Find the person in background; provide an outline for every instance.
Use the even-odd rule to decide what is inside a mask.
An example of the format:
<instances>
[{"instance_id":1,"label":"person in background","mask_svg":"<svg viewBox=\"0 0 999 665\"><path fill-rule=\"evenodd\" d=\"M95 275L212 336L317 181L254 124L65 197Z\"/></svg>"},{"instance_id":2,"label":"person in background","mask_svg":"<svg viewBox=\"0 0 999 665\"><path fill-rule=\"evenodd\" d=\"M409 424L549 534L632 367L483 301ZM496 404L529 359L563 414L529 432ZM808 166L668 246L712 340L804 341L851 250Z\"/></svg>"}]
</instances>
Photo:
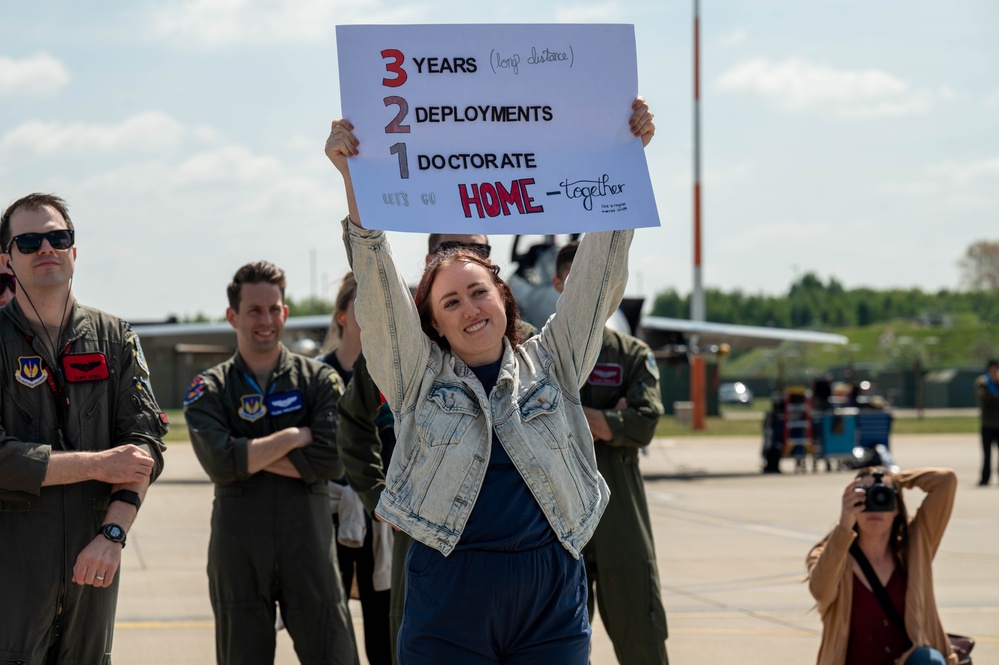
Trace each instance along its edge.
<instances>
[{"instance_id":1,"label":"person in background","mask_svg":"<svg viewBox=\"0 0 999 665\"><path fill-rule=\"evenodd\" d=\"M241 266L228 286L226 319L236 332L237 350L233 357L193 378L183 405L194 452L216 488L208 557L209 590L215 621L217 663L228 665L273 664L276 646L275 625L277 603L301 664L354 665L358 662L352 625L338 569L326 482L344 474L336 449L336 401L342 391L342 380L330 366L289 351L281 342L288 311L284 298L286 285L284 270L263 260Z\"/></svg>"},{"instance_id":2,"label":"person in background","mask_svg":"<svg viewBox=\"0 0 999 665\"><path fill-rule=\"evenodd\" d=\"M999 360L993 359L988 361L985 374L977 378L975 384L976 396L980 410L982 447L983 457L979 485L987 486L990 480L991 468L991 455L993 446L999 447Z\"/></svg>"},{"instance_id":3,"label":"person in background","mask_svg":"<svg viewBox=\"0 0 999 665\"><path fill-rule=\"evenodd\" d=\"M591 539L583 550L588 586L587 606L591 622L596 600L603 624L614 646L618 662L627 665L663 665L668 662L665 642L667 635L666 615L662 602L652 528L639 462L639 450L651 444L662 410L658 365L650 348L641 340L604 326L599 358L579 394L583 410L593 438L598 470L607 483L611 493L607 508ZM563 293L579 244L573 240L558 251L552 284L559 294Z\"/></svg>"},{"instance_id":4,"label":"person in background","mask_svg":"<svg viewBox=\"0 0 999 665\"><path fill-rule=\"evenodd\" d=\"M77 302L72 289L77 253L74 227L64 200L54 195L33 193L12 203L0 217L0 263L18 280L15 298L0 310L0 591L0 658L7 662L42 663L110 663L123 547L149 486L162 472L167 420L155 401L149 379L149 370L137 335L125 321Z\"/></svg>"},{"instance_id":5,"label":"person in background","mask_svg":"<svg viewBox=\"0 0 999 665\"><path fill-rule=\"evenodd\" d=\"M390 665L393 641L390 637L389 611L390 607L393 530L385 523L371 520L366 514L360 498L343 477L329 483L331 503L336 509L333 520L337 530L337 556L344 589L349 593L356 578L363 619L365 651L369 665ZM345 395L353 382L353 368L362 356L360 330L354 314L354 303L357 285L352 272L344 276L336 295L332 317L319 359L333 367L346 383ZM346 463L345 452L359 445L349 441L350 428L342 429L338 420L337 433L337 447ZM343 399L338 400L338 412ZM369 445L365 439L362 445Z\"/></svg>"},{"instance_id":6,"label":"person in background","mask_svg":"<svg viewBox=\"0 0 999 665\"><path fill-rule=\"evenodd\" d=\"M933 589L932 563L950 518L957 487L956 475L950 469L918 469L892 474L884 467L862 468L841 494L839 522L830 533L811 549L806 560L810 592L816 600L823 626L817 665L958 665L940 620ZM915 486L927 494L913 518L909 520L902 492ZM862 567L867 561L884 590L894 611L884 608ZM894 497L878 506L892 510L870 510L866 500L876 480L875 474L881 474L883 484L878 491L880 499Z\"/></svg>"}]
</instances>

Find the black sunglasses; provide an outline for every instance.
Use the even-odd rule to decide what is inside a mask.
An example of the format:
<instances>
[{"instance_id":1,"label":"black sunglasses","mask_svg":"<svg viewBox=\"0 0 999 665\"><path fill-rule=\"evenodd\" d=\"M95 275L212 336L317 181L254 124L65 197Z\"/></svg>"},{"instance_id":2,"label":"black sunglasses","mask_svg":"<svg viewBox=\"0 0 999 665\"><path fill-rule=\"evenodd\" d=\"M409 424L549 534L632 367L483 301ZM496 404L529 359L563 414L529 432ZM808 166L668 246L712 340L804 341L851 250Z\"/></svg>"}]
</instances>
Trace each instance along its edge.
<instances>
[{"instance_id":1,"label":"black sunglasses","mask_svg":"<svg viewBox=\"0 0 999 665\"><path fill-rule=\"evenodd\" d=\"M2 293L8 289L16 293L16 279L14 275L6 273L0 273L0 293Z\"/></svg>"},{"instance_id":2,"label":"black sunglasses","mask_svg":"<svg viewBox=\"0 0 999 665\"><path fill-rule=\"evenodd\" d=\"M58 250L66 250L72 247L75 241L75 234L73 230L67 229L61 229L42 233L26 233L15 236L7 246L7 250L9 254L11 246L16 245L21 254L32 254L37 252L41 247L43 240L47 240L52 248Z\"/></svg>"},{"instance_id":3,"label":"black sunglasses","mask_svg":"<svg viewBox=\"0 0 999 665\"><path fill-rule=\"evenodd\" d=\"M437 253L459 249L467 249L477 254L482 258L489 258L491 251L491 247L489 244L477 243L470 243L452 240L443 242L437 247L434 253Z\"/></svg>"}]
</instances>

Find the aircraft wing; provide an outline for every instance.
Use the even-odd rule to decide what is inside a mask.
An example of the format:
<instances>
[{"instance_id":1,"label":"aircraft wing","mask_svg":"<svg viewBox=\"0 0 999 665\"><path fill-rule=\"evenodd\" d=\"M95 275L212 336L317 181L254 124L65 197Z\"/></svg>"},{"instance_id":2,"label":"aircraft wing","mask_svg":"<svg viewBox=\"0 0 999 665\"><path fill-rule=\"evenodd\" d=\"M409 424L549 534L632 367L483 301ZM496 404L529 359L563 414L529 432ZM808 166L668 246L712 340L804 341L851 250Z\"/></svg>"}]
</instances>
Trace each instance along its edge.
<instances>
[{"instance_id":1,"label":"aircraft wing","mask_svg":"<svg viewBox=\"0 0 999 665\"><path fill-rule=\"evenodd\" d=\"M733 349L757 347L774 347L786 341L816 344L829 344L844 345L848 343L848 338L843 335L806 330L693 321L684 319L650 316L641 319L642 336L654 350L667 345L675 345L692 336L697 336L699 347L704 348L711 345L726 343Z\"/></svg>"}]
</instances>

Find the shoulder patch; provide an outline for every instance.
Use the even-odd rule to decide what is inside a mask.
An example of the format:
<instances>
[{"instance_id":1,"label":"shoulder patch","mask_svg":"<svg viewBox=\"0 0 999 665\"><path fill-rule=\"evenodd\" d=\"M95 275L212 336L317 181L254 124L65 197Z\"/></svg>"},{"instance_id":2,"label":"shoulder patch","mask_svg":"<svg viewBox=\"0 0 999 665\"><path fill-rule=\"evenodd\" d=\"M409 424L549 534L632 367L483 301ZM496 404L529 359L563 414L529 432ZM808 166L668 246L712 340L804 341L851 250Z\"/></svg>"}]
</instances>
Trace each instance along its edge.
<instances>
[{"instance_id":1,"label":"shoulder patch","mask_svg":"<svg viewBox=\"0 0 999 665\"><path fill-rule=\"evenodd\" d=\"M345 390L345 385L342 378L339 373L332 369L330 379L331 383L334 389L338 395L342 395Z\"/></svg>"},{"instance_id":2,"label":"shoulder patch","mask_svg":"<svg viewBox=\"0 0 999 665\"><path fill-rule=\"evenodd\" d=\"M658 381L660 380L660 376L658 364L652 351L648 350L646 353L646 366L650 374Z\"/></svg>"},{"instance_id":3,"label":"shoulder patch","mask_svg":"<svg viewBox=\"0 0 999 665\"><path fill-rule=\"evenodd\" d=\"M205 394L206 386L203 377L198 374L192 381L187 391L183 404L186 407L200 399Z\"/></svg>"},{"instance_id":4,"label":"shoulder patch","mask_svg":"<svg viewBox=\"0 0 999 665\"><path fill-rule=\"evenodd\" d=\"M148 364L144 355L138 335L136 334L129 328L128 342L132 348L133 357L136 365L145 376L149 376L150 372Z\"/></svg>"}]
</instances>

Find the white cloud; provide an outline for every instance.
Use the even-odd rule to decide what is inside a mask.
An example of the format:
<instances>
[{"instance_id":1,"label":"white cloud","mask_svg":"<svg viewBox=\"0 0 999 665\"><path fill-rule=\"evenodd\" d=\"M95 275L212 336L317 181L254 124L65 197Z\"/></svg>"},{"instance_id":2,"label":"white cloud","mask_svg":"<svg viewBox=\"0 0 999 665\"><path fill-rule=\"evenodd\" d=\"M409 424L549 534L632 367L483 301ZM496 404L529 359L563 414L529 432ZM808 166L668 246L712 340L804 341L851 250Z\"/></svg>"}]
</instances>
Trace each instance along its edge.
<instances>
[{"instance_id":1,"label":"white cloud","mask_svg":"<svg viewBox=\"0 0 999 665\"><path fill-rule=\"evenodd\" d=\"M224 46L239 43L271 43L306 40L311 41L330 39L334 34L336 25L348 23L397 23L418 22L426 16L427 8L418 6L374 0L182 0L178 2L160 3L152 19L155 31L168 38L185 38L213 46Z\"/></svg>"},{"instance_id":2,"label":"white cloud","mask_svg":"<svg viewBox=\"0 0 999 665\"><path fill-rule=\"evenodd\" d=\"M178 165L174 170L171 180L176 186L204 186L213 187L220 184L239 185L261 183L280 178L282 174L282 166L278 160L268 156L254 155L247 147L236 145L228 145L217 150L196 155Z\"/></svg>"},{"instance_id":3,"label":"white cloud","mask_svg":"<svg viewBox=\"0 0 999 665\"><path fill-rule=\"evenodd\" d=\"M936 92L925 89L913 89L910 84L886 72L874 69L858 70L845 70L794 58L775 63L765 58L755 58L736 65L717 78L715 85L720 92L756 94L783 108L796 111L819 107L843 117L872 117L905 115L928 112L936 100L951 100L955 93L945 85Z\"/></svg>"},{"instance_id":4,"label":"white cloud","mask_svg":"<svg viewBox=\"0 0 999 665\"><path fill-rule=\"evenodd\" d=\"M556 22L565 23L611 22L620 19L623 11L617 3L610 2L599 5L587 6L567 6L557 7L555 12Z\"/></svg>"},{"instance_id":5,"label":"white cloud","mask_svg":"<svg viewBox=\"0 0 999 665\"><path fill-rule=\"evenodd\" d=\"M0 56L0 95L24 94L33 95L47 95L55 93L70 81L69 73L61 62L52 56L43 52L31 57L19 60Z\"/></svg>"},{"instance_id":6,"label":"white cloud","mask_svg":"<svg viewBox=\"0 0 999 665\"><path fill-rule=\"evenodd\" d=\"M73 153L114 152L122 150L155 151L178 144L187 131L181 123L165 113L152 111L137 114L115 124L86 123L82 122L64 123L53 121L30 120L16 127L0 139L0 153L24 153L38 155Z\"/></svg>"},{"instance_id":7,"label":"white cloud","mask_svg":"<svg viewBox=\"0 0 999 665\"><path fill-rule=\"evenodd\" d=\"M718 37L718 41L722 46L730 48L745 43L748 37L748 32L742 28L729 33L725 34Z\"/></svg>"},{"instance_id":8,"label":"white cloud","mask_svg":"<svg viewBox=\"0 0 999 665\"><path fill-rule=\"evenodd\" d=\"M987 108L999 108L999 90L997 90L992 93L986 98L984 103Z\"/></svg>"},{"instance_id":9,"label":"white cloud","mask_svg":"<svg viewBox=\"0 0 999 665\"><path fill-rule=\"evenodd\" d=\"M960 162L950 160L927 167L926 173L929 178L939 180L956 185L971 184L990 180L996 189L992 191L999 191L999 157Z\"/></svg>"},{"instance_id":10,"label":"white cloud","mask_svg":"<svg viewBox=\"0 0 999 665\"><path fill-rule=\"evenodd\" d=\"M999 166L999 156L962 161L950 160L928 165L923 168L921 175L909 181L887 183L880 188L884 191L910 199L920 198L936 209L951 211L999 210Z\"/></svg>"}]
</instances>

